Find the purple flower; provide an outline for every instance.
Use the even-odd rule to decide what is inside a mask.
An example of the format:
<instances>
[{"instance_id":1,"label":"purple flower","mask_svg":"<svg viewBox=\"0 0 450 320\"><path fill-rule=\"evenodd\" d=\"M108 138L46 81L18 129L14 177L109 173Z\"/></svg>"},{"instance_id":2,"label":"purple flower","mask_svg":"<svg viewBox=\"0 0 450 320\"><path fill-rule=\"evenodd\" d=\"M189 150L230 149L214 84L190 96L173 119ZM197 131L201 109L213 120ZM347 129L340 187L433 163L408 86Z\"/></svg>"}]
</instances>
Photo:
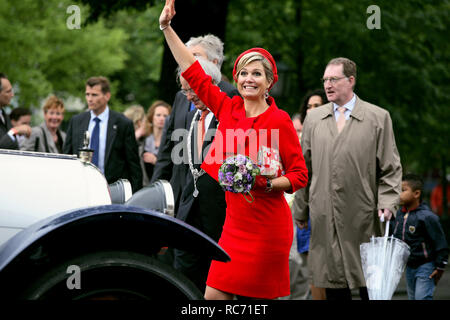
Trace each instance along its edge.
<instances>
[{"instance_id":1,"label":"purple flower","mask_svg":"<svg viewBox=\"0 0 450 320\"><path fill-rule=\"evenodd\" d=\"M229 164L234 164L234 160L235 161L233 157L230 157L226 159L226 163Z\"/></svg>"},{"instance_id":2,"label":"purple flower","mask_svg":"<svg viewBox=\"0 0 450 320\"><path fill-rule=\"evenodd\" d=\"M247 170L245 165L244 164L240 164L242 165L239 165L239 173L243 174L243 175L247 173Z\"/></svg>"},{"instance_id":3,"label":"purple flower","mask_svg":"<svg viewBox=\"0 0 450 320\"><path fill-rule=\"evenodd\" d=\"M224 162L220 169L218 174L219 182L223 189L223 190L235 193L247 193L251 190L254 180L255 175L259 174L259 168L253 164L251 159L243 155L236 155L236 156L227 158Z\"/></svg>"},{"instance_id":4,"label":"purple flower","mask_svg":"<svg viewBox=\"0 0 450 320\"><path fill-rule=\"evenodd\" d=\"M245 165L246 161L247 163L247 158L244 156L240 154L239 153L236 157L236 164L239 165Z\"/></svg>"}]
</instances>

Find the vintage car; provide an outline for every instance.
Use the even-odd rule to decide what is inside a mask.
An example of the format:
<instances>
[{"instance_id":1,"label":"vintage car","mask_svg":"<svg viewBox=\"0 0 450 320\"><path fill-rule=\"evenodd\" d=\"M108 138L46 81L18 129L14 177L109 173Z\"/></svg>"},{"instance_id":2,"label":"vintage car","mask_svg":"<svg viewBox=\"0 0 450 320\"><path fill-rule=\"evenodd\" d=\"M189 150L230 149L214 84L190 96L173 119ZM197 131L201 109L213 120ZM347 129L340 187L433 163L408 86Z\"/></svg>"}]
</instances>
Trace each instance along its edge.
<instances>
[{"instance_id":1,"label":"vintage car","mask_svg":"<svg viewBox=\"0 0 450 320\"><path fill-rule=\"evenodd\" d=\"M99 169L83 157L43 153L7 150L0 149L0 299L65 299L69 300L162 299L202 299L202 293L184 276L162 261L166 248L180 248L221 261L229 261L229 256L212 239L193 227L173 217L173 197L169 182L161 180L142 189L132 196L129 181L123 179L109 186Z\"/></svg>"}]
</instances>

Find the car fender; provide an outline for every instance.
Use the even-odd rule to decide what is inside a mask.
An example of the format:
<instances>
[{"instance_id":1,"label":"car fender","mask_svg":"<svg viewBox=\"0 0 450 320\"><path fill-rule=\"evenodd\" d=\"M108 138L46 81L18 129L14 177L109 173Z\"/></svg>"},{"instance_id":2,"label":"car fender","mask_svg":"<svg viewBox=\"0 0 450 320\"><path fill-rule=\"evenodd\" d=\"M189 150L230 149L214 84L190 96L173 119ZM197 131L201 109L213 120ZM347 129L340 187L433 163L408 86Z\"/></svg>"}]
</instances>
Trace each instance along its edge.
<instances>
[{"instance_id":1,"label":"car fender","mask_svg":"<svg viewBox=\"0 0 450 320\"><path fill-rule=\"evenodd\" d=\"M95 246L110 247L120 245L125 249L128 245L132 251L137 248L149 254L157 254L162 247L172 247L210 256L215 260L226 262L230 260L228 254L212 239L204 233L180 220L165 214L143 208L116 204L70 210L44 219L19 232L0 247L0 274L9 268L41 259L46 258L53 253L64 254L68 255L70 250L80 251L95 250Z\"/></svg>"}]
</instances>

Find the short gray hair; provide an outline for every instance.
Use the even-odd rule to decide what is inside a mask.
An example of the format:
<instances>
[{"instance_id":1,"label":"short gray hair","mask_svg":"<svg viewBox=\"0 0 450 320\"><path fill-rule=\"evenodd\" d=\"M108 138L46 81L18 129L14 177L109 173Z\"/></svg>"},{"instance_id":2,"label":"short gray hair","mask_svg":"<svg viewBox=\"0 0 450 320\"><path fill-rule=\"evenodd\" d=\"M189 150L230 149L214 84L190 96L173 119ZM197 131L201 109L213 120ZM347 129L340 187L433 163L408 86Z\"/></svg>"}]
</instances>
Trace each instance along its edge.
<instances>
[{"instance_id":1,"label":"short gray hair","mask_svg":"<svg viewBox=\"0 0 450 320\"><path fill-rule=\"evenodd\" d=\"M221 73L217 66L212 62L202 57L196 57L202 68L207 75L211 76L213 84L217 85L221 80ZM181 76L181 70L179 66L177 69L177 78L178 80Z\"/></svg>"},{"instance_id":2,"label":"short gray hair","mask_svg":"<svg viewBox=\"0 0 450 320\"><path fill-rule=\"evenodd\" d=\"M208 60L213 61L217 58L217 65L220 71L222 64L224 60L224 44L216 35L208 34L204 36L195 37L191 37L185 44L188 48L189 47L200 45L205 51L208 57Z\"/></svg>"},{"instance_id":3,"label":"short gray hair","mask_svg":"<svg viewBox=\"0 0 450 320\"><path fill-rule=\"evenodd\" d=\"M345 77L348 77L353 76L356 81L357 71L357 67L355 62L347 58L343 57L339 57L330 60L327 65L327 67L330 65L342 65L343 67L343 73Z\"/></svg>"}]
</instances>

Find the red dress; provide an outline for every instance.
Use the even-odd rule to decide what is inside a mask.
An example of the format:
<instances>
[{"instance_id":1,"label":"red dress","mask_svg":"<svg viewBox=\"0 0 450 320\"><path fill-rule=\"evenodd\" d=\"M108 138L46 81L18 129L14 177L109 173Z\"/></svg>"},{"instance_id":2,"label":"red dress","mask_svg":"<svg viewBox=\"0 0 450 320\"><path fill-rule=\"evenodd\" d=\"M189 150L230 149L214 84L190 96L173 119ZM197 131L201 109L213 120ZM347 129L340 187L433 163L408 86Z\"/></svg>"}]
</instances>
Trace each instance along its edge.
<instances>
[{"instance_id":1,"label":"red dress","mask_svg":"<svg viewBox=\"0 0 450 320\"><path fill-rule=\"evenodd\" d=\"M289 266L289 253L293 238L293 224L291 212L282 192L268 192L251 190L254 199L252 203L247 202L242 194L226 192L226 217L221 237L218 243L231 256L231 261L226 263L217 261L212 262L208 276L207 285L225 292L249 297L270 299L290 295ZM248 155L256 164L259 147L263 145L278 149L285 173L282 175L290 180L292 187L291 193L306 186L308 178L307 170L295 129L288 114L277 108L273 99L269 98L270 107L261 115L251 118L246 117L243 99L238 96L230 98L211 82L211 77L205 74L199 63L195 62L182 75L205 104L214 114L219 121L219 127L212 145L202 165L203 169L218 181L218 169L227 157L238 154Z\"/></svg>"}]
</instances>

